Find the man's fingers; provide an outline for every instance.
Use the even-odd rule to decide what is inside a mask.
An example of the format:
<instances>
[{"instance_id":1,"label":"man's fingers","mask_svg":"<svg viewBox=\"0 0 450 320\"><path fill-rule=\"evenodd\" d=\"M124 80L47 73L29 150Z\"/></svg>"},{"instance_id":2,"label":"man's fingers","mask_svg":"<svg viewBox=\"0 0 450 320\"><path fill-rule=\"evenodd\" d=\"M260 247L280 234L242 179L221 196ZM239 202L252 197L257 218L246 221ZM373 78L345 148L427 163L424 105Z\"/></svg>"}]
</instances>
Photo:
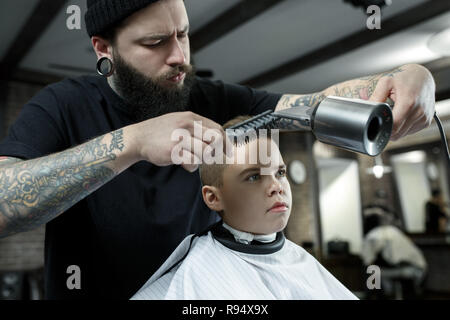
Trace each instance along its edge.
<instances>
[{"instance_id":1,"label":"man's fingers","mask_svg":"<svg viewBox=\"0 0 450 320\"><path fill-rule=\"evenodd\" d=\"M219 153L223 154L227 152L226 145L226 135L224 131L222 130L215 129L204 127L203 126L202 131L203 133L201 137L198 136L194 137L202 141L208 146L209 146L208 150L214 152L214 155L209 154L208 156L213 156Z\"/></svg>"},{"instance_id":2,"label":"man's fingers","mask_svg":"<svg viewBox=\"0 0 450 320\"><path fill-rule=\"evenodd\" d=\"M219 138L220 136L221 143L225 145L225 139L226 135L225 132L221 126L213 121L201 116L192 113L192 117L191 117L189 125L185 128L190 132L192 136L203 141L208 144L219 144ZM211 139L212 136L215 139Z\"/></svg>"},{"instance_id":3,"label":"man's fingers","mask_svg":"<svg viewBox=\"0 0 450 320\"><path fill-rule=\"evenodd\" d=\"M397 95L397 101L396 101L392 111L393 115L393 133L397 134L402 131L403 126L407 125L407 126L411 123L407 123L407 119L411 117L413 120L415 118L411 113L415 106L415 101L409 94L405 93L398 92Z\"/></svg>"},{"instance_id":4,"label":"man's fingers","mask_svg":"<svg viewBox=\"0 0 450 320\"><path fill-rule=\"evenodd\" d=\"M386 100L390 95L392 88L392 81L388 78L381 78L378 82L373 93L372 94L369 99L369 101L380 102L385 102Z\"/></svg>"},{"instance_id":5,"label":"man's fingers","mask_svg":"<svg viewBox=\"0 0 450 320\"><path fill-rule=\"evenodd\" d=\"M426 115L423 113L421 109L417 108L414 114L410 116L409 117L407 121L405 121L400 130L392 135L391 140L397 140L402 137L407 135L412 134L423 129L426 125L427 121Z\"/></svg>"},{"instance_id":6,"label":"man's fingers","mask_svg":"<svg viewBox=\"0 0 450 320\"><path fill-rule=\"evenodd\" d=\"M181 166L186 170L190 172L193 172L197 170L199 165L201 164L201 158L200 158L189 148L182 150L183 154Z\"/></svg>"},{"instance_id":7,"label":"man's fingers","mask_svg":"<svg viewBox=\"0 0 450 320\"><path fill-rule=\"evenodd\" d=\"M184 153L190 154L189 155L189 159L185 162L184 160L183 163L188 163L201 164L203 157L203 155L204 149L209 145L207 144L201 140L195 137L191 137L190 141L183 141L182 146Z\"/></svg>"},{"instance_id":8,"label":"man's fingers","mask_svg":"<svg viewBox=\"0 0 450 320\"><path fill-rule=\"evenodd\" d=\"M181 145L182 153L181 160L177 159L179 161L173 163L181 164L187 171L195 171L199 164L203 163L206 156L209 162L212 159L223 160L221 156L227 151L226 146L226 134L222 126L211 120L191 112L183 113L183 118L180 123L183 129L187 130L190 135L190 139L184 139ZM176 156L179 157L178 153Z\"/></svg>"},{"instance_id":9,"label":"man's fingers","mask_svg":"<svg viewBox=\"0 0 450 320\"><path fill-rule=\"evenodd\" d=\"M405 134L403 135L410 135L415 133L427 127L428 126L428 122L427 118L425 114L421 113L405 130L404 132Z\"/></svg>"},{"instance_id":10,"label":"man's fingers","mask_svg":"<svg viewBox=\"0 0 450 320\"><path fill-rule=\"evenodd\" d=\"M220 131L216 129L214 129L203 127L204 132L202 137L201 137L204 142L210 145L222 145L223 143L224 135L223 131Z\"/></svg>"},{"instance_id":11,"label":"man's fingers","mask_svg":"<svg viewBox=\"0 0 450 320\"><path fill-rule=\"evenodd\" d=\"M397 96L393 109L393 121L392 140L397 136L404 124L407 115L410 109L403 96L397 92L396 94ZM393 83L391 78L384 77L379 80L375 89L369 100L376 102L385 102L390 96L393 89Z\"/></svg>"},{"instance_id":12,"label":"man's fingers","mask_svg":"<svg viewBox=\"0 0 450 320\"><path fill-rule=\"evenodd\" d=\"M227 148L227 144L228 146L232 143L230 142L226 143L228 138L225 132L211 129L210 129L205 132L205 133L203 137L203 142L208 143L211 148L215 150L215 152L220 152L229 156L230 156L230 149L233 149L231 148Z\"/></svg>"},{"instance_id":13,"label":"man's fingers","mask_svg":"<svg viewBox=\"0 0 450 320\"><path fill-rule=\"evenodd\" d=\"M223 131L223 130L222 126L215 122L207 118L194 113L192 113L192 120L194 121L201 122L203 127L209 128L211 129L215 129L219 131Z\"/></svg>"},{"instance_id":14,"label":"man's fingers","mask_svg":"<svg viewBox=\"0 0 450 320\"><path fill-rule=\"evenodd\" d=\"M390 139L395 141L403 137L408 134L408 133L414 125L415 124L408 124L410 125L404 124L401 130L391 137L392 138Z\"/></svg>"},{"instance_id":15,"label":"man's fingers","mask_svg":"<svg viewBox=\"0 0 450 320\"><path fill-rule=\"evenodd\" d=\"M410 109L408 107L407 103L404 102L404 98L397 92L397 100L394 105L393 112L393 124L392 137L393 139L397 136L401 129L404 124L404 120ZM393 83L391 78L384 77L379 80L375 89L369 100L376 102L385 102L390 95L393 88Z\"/></svg>"}]
</instances>

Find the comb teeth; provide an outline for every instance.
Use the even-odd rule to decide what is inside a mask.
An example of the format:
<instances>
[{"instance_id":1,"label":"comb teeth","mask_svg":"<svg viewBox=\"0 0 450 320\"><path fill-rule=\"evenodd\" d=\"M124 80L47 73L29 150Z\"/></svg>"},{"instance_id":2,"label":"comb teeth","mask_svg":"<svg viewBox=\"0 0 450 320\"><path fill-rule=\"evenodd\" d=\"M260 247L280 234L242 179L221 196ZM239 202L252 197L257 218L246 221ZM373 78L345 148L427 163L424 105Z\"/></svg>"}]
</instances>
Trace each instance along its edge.
<instances>
[{"instance_id":1,"label":"comb teeth","mask_svg":"<svg viewBox=\"0 0 450 320\"><path fill-rule=\"evenodd\" d=\"M245 121L232 126L226 130L227 135L234 144L238 146L246 144L255 139L258 138L260 129L271 129L276 128L276 123L279 118L272 115L273 111L269 110L263 113Z\"/></svg>"}]
</instances>

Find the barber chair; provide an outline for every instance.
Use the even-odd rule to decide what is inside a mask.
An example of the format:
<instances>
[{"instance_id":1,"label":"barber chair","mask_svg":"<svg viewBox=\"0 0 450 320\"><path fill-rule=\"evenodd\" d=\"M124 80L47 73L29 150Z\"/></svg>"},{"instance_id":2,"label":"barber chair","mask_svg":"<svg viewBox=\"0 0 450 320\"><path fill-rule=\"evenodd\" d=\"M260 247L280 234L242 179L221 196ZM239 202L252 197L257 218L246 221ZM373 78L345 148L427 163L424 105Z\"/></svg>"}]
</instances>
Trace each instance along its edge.
<instances>
[{"instance_id":1,"label":"barber chair","mask_svg":"<svg viewBox=\"0 0 450 320\"><path fill-rule=\"evenodd\" d=\"M425 275L425 271L414 266L410 265L400 265L397 267L385 267L381 268L381 286L385 295L395 300L414 299L419 298L422 293L422 286Z\"/></svg>"}]
</instances>

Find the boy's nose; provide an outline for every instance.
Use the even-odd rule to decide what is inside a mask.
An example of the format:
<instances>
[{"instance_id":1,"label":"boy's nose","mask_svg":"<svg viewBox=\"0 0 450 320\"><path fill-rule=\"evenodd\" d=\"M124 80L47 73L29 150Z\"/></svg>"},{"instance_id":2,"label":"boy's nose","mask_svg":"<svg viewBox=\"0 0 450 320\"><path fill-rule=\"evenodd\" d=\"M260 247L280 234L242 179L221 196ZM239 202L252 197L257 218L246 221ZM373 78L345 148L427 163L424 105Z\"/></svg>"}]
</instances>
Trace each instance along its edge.
<instances>
[{"instance_id":1,"label":"boy's nose","mask_svg":"<svg viewBox=\"0 0 450 320\"><path fill-rule=\"evenodd\" d=\"M268 196L272 196L276 195L281 194L283 193L283 189L281 183L276 178L272 177L268 189Z\"/></svg>"}]
</instances>

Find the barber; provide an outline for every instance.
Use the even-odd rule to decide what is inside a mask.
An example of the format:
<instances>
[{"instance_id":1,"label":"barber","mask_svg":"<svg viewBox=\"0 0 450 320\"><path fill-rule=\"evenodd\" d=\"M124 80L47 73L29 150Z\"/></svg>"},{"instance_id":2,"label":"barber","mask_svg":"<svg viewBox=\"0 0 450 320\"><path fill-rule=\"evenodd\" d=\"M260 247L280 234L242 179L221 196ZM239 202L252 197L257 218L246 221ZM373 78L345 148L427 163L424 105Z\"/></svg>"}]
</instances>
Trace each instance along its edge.
<instances>
[{"instance_id":1,"label":"barber","mask_svg":"<svg viewBox=\"0 0 450 320\"><path fill-rule=\"evenodd\" d=\"M172 164L171 149L179 142L171 140L174 129L188 129L197 148L186 147L193 157L201 158L201 153L211 142L194 134L194 121L201 121L204 130L213 128L219 138L225 136L220 125L240 114L256 115L269 109L281 109L303 105L316 105L328 95L334 95L383 101L389 98L395 101L393 141L430 125L434 110L435 85L430 72L420 65L408 64L387 72L340 83L317 93L302 95L282 95L195 77L190 61L188 18L183 0L113 0L109 1L87 0L88 10L85 17L87 30L98 59L97 70L105 76L86 76L64 80L46 87L26 104L0 147L0 237L5 237L46 224L45 253L45 297L51 299L92 298L129 299L188 234L198 232L214 222L213 216L202 201L199 177L194 172L198 167L188 161L180 166ZM67 284L69 266L77 266L81 272L81 289L72 289Z\"/></svg>"}]
</instances>

